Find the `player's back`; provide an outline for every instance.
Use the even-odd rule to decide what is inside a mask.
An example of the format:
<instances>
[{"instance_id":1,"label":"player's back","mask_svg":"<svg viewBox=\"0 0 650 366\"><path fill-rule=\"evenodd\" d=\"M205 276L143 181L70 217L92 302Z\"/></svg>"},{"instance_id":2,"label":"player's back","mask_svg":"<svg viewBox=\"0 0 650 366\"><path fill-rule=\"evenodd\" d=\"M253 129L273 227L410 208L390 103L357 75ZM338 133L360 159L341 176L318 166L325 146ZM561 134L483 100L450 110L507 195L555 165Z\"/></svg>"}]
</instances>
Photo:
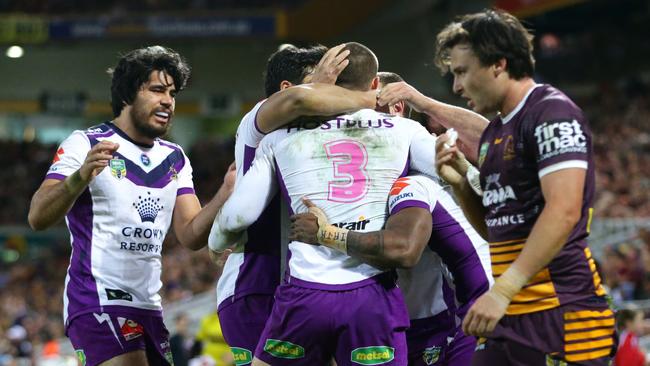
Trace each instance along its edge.
<instances>
[{"instance_id":1,"label":"player's back","mask_svg":"<svg viewBox=\"0 0 650 366\"><path fill-rule=\"evenodd\" d=\"M387 216L386 201L393 182L408 171L410 165L433 168L435 139L418 123L407 119L387 115L368 109L349 115L340 116L321 125L305 123L291 125L270 135L268 139L268 144L273 151L281 190L293 213L307 211L300 198L307 197L324 210L332 224L355 231L369 231L380 230L384 225ZM383 272L344 254L323 246L313 246L293 241L289 246L290 252L289 271L293 279L328 285L339 285L359 282ZM418 149L427 151L410 159Z\"/></svg>"}]
</instances>

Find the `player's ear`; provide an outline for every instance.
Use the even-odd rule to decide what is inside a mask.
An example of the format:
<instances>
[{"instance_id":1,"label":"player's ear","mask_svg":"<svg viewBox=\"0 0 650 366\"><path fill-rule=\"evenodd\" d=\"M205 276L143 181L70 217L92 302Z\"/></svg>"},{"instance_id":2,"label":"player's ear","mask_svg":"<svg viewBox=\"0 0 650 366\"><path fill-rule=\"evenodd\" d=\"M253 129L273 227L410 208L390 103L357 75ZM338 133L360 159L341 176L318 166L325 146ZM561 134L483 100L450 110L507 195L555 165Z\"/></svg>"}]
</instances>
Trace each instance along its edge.
<instances>
[{"instance_id":1,"label":"player's ear","mask_svg":"<svg viewBox=\"0 0 650 366\"><path fill-rule=\"evenodd\" d=\"M376 76L372 81L370 87L371 90L375 90L379 88L379 77Z\"/></svg>"},{"instance_id":2,"label":"player's ear","mask_svg":"<svg viewBox=\"0 0 650 366\"><path fill-rule=\"evenodd\" d=\"M507 72L507 61L504 57L495 62L493 65L494 76L497 77L501 74L505 72Z\"/></svg>"},{"instance_id":3,"label":"player's ear","mask_svg":"<svg viewBox=\"0 0 650 366\"><path fill-rule=\"evenodd\" d=\"M292 86L294 85L290 82L286 80L283 80L280 84L280 90L283 90Z\"/></svg>"},{"instance_id":4,"label":"player's ear","mask_svg":"<svg viewBox=\"0 0 650 366\"><path fill-rule=\"evenodd\" d=\"M405 107L404 101L400 101L393 105L394 113L396 115L403 116Z\"/></svg>"}]
</instances>

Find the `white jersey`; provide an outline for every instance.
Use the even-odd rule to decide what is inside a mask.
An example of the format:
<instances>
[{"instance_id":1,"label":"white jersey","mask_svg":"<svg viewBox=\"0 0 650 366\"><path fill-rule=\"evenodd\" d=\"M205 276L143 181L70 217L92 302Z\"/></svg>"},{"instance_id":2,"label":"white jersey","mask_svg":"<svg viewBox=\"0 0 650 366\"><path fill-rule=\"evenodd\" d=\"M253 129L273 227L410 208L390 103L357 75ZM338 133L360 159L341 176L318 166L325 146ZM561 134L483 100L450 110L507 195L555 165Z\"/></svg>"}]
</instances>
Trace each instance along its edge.
<instances>
[{"instance_id":1,"label":"white jersey","mask_svg":"<svg viewBox=\"0 0 650 366\"><path fill-rule=\"evenodd\" d=\"M85 160L88 152L95 144L105 140L118 143L119 147L109 165L97 175L76 201L66 216L66 222L71 234L72 256L67 273L64 297L64 319L68 321L81 314L99 311L102 306L115 305L157 311L161 311L161 298L158 292L161 287L161 254L163 241L169 229L177 195L194 194L190 162L180 146L157 138L152 145L143 145L134 142L112 123L108 122L84 131L74 131L60 146L45 179L62 180L79 169Z\"/></svg>"},{"instance_id":2,"label":"white jersey","mask_svg":"<svg viewBox=\"0 0 650 366\"><path fill-rule=\"evenodd\" d=\"M276 189L276 173L279 183L279 187L292 213L307 211L300 198L306 197L325 211L331 223L351 230L362 231L380 230L384 225L387 215L386 199L393 182L411 169L435 175L435 139L417 122L364 109L350 115L343 115L324 123L295 123L270 134L262 140L251 169L244 177L222 209L218 222L222 230L238 231L255 221ZM289 245L289 280L318 288L336 289L359 283L382 272L378 269L330 248L291 241Z\"/></svg>"},{"instance_id":3,"label":"white jersey","mask_svg":"<svg viewBox=\"0 0 650 366\"><path fill-rule=\"evenodd\" d=\"M223 301L229 298L233 301L243 296L251 294L262 294L273 295L280 282L281 275L280 234L281 229L280 216L280 201L279 196L260 216L257 223L247 229L247 241L243 250L229 255L217 285L217 303L219 308L228 304ZM257 147L265 135L258 127L256 118L259 110L264 101L260 101L243 117L238 127L235 148L235 159L237 170L237 187L252 164Z\"/></svg>"},{"instance_id":4,"label":"white jersey","mask_svg":"<svg viewBox=\"0 0 650 366\"><path fill-rule=\"evenodd\" d=\"M450 194L432 179L421 175L413 175L398 179L391 190L389 198L389 208L391 216L408 207L418 207L428 209L432 216L432 232L430 241L424 251L418 264L410 270L398 270L398 283L403 292L411 320L428 318L444 313L454 317L457 313L464 316L465 308L488 289L492 282L489 246L471 226Z\"/></svg>"}]
</instances>

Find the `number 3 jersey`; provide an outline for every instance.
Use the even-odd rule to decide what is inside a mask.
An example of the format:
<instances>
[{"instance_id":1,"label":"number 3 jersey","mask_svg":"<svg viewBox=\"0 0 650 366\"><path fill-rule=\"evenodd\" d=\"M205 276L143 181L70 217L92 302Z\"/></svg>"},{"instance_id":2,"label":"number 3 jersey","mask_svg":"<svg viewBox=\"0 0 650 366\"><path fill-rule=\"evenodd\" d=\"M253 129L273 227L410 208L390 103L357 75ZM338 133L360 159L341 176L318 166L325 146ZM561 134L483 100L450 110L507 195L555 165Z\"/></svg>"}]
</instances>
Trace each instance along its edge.
<instances>
[{"instance_id":1,"label":"number 3 jersey","mask_svg":"<svg viewBox=\"0 0 650 366\"><path fill-rule=\"evenodd\" d=\"M187 157L178 145L157 138L152 145L142 145L134 142L112 123L108 122L84 131L74 131L60 146L45 179L62 180L79 169L85 160L90 149L98 143L105 140L118 143L119 147L106 167L94 178L83 193L79 196L65 218L71 235L72 253L66 279L64 297L64 318L67 324L77 316L91 312L101 312L102 307L108 305L118 305L161 312L161 298L158 292L161 287L161 254L163 241L170 227L176 196L184 194L194 194L191 166Z\"/></svg>"},{"instance_id":2,"label":"number 3 jersey","mask_svg":"<svg viewBox=\"0 0 650 366\"><path fill-rule=\"evenodd\" d=\"M386 115L366 108L351 115L344 115L323 123L295 123L268 135L262 140L251 168L239 183L233 195L225 205L219 218L219 225L223 230L238 231L255 221L273 195L276 182L292 213L308 212L300 198L305 197L324 210L331 224L354 231L375 231L383 228L387 215L387 198L393 182L408 172L409 168L435 176L435 139L418 123L407 119ZM316 246L293 241L289 245L289 278L292 283L319 289L343 289L352 287L382 271L340 252L324 246Z\"/></svg>"}]
</instances>

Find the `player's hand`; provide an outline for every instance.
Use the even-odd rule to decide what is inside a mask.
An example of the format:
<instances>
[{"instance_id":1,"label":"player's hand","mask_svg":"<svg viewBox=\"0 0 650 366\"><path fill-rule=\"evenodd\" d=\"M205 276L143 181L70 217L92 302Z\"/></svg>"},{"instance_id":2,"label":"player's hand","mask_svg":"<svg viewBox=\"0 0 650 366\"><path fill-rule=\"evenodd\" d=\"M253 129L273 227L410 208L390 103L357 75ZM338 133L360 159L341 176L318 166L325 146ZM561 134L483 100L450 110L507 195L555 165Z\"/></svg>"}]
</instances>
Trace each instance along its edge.
<instances>
[{"instance_id":1,"label":"player's hand","mask_svg":"<svg viewBox=\"0 0 650 366\"><path fill-rule=\"evenodd\" d=\"M233 251L233 250L229 248L220 253L212 250L208 249L209 256L211 260L215 265L217 268L218 277L220 277L223 271L226 261L229 256Z\"/></svg>"},{"instance_id":2,"label":"player's hand","mask_svg":"<svg viewBox=\"0 0 650 366\"><path fill-rule=\"evenodd\" d=\"M407 83L402 81L388 84L383 86L377 95L377 104L381 107L387 105L391 106L401 101L406 102L410 107L420 113L427 98L416 89Z\"/></svg>"},{"instance_id":3,"label":"player's hand","mask_svg":"<svg viewBox=\"0 0 650 366\"><path fill-rule=\"evenodd\" d=\"M289 240L294 241L298 241L309 244L315 245L319 245L317 235L319 228L318 219L313 213L299 213L290 217L291 222L289 235L288 236Z\"/></svg>"},{"instance_id":4,"label":"player's hand","mask_svg":"<svg viewBox=\"0 0 650 366\"><path fill-rule=\"evenodd\" d=\"M482 337L488 336L492 332L499 321L504 315L511 300L498 293L491 290L479 297L469 310L462 323L462 329L465 334Z\"/></svg>"},{"instance_id":5,"label":"player's hand","mask_svg":"<svg viewBox=\"0 0 650 366\"><path fill-rule=\"evenodd\" d=\"M219 189L217 194L220 195L223 201L227 200L230 196L234 190L234 184L235 186L237 172L236 169L235 162L232 162L229 167L224 177L223 183Z\"/></svg>"},{"instance_id":6,"label":"player's hand","mask_svg":"<svg viewBox=\"0 0 650 366\"><path fill-rule=\"evenodd\" d=\"M342 44L335 47L330 48L324 55L316 66L312 73L310 83L316 83L335 84L338 77L343 70L349 63L348 57L351 51L347 50L343 50L346 44Z\"/></svg>"},{"instance_id":7,"label":"player's hand","mask_svg":"<svg viewBox=\"0 0 650 366\"><path fill-rule=\"evenodd\" d=\"M444 179L448 183L453 186L459 186L465 178L469 166L469 162L465 158L456 145L450 146L445 143L448 142L449 138L446 134L441 134L436 141L436 168L440 177Z\"/></svg>"},{"instance_id":8,"label":"player's hand","mask_svg":"<svg viewBox=\"0 0 650 366\"><path fill-rule=\"evenodd\" d=\"M113 153L119 148L119 144L105 140L98 143L93 147L90 150L87 154L86 158L79 170L79 175L84 183L88 183L102 171L109 163L109 162L113 157Z\"/></svg>"}]
</instances>

